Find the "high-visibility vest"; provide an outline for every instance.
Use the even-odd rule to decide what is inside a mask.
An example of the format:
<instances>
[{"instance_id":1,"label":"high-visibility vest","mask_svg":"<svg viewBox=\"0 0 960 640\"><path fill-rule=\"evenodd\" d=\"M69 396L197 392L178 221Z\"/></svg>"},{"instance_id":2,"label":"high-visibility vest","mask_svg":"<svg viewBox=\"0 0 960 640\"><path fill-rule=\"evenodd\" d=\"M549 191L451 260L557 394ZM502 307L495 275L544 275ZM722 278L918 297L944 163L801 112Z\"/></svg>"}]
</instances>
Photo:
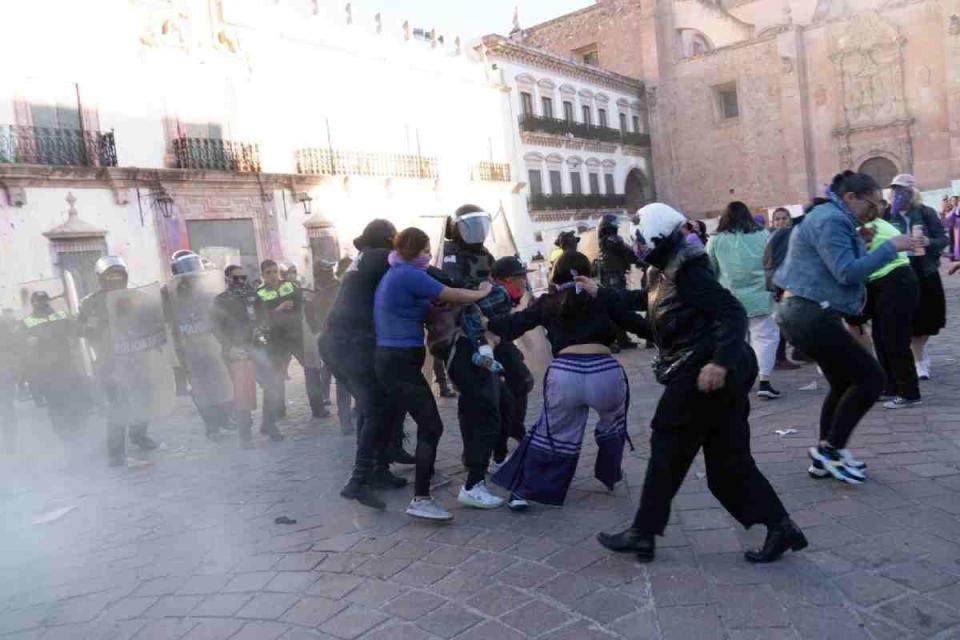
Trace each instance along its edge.
<instances>
[{"instance_id":1,"label":"high-visibility vest","mask_svg":"<svg viewBox=\"0 0 960 640\"><path fill-rule=\"evenodd\" d=\"M56 311L47 316L37 316L32 314L23 319L23 324L29 329L49 322L53 322L66 319L67 315L62 312Z\"/></svg>"},{"instance_id":2,"label":"high-visibility vest","mask_svg":"<svg viewBox=\"0 0 960 640\"><path fill-rule=\"evenodd\" d=\"M257 294L263 302L270 302L292 295L296 290L296 285L288 281L284 281L277 289L269 289L264 285L257 289Z\"/></svg>"}]
</instances>

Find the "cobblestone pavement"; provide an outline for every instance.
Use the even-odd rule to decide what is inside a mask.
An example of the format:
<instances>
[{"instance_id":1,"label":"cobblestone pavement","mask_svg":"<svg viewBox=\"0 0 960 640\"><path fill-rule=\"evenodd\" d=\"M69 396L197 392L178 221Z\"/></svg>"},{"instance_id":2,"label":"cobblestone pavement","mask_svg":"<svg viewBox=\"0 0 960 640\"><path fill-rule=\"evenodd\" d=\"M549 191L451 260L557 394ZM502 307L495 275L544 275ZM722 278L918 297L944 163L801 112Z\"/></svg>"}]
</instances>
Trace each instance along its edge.
<instances>
[{"instance_id":1,"label":"cobblestone pavement","mask_svg":"<svg viewBox=\"0 0 960 640\"><path fill-rule=\"evenodd\" d=\"M873 410L854 437L853 446L869 463L870 482L857 488L806 476L806 449L814 440L816 417L825 388L801 390L818 378L812 366L775 377L785 396L777 402L755 402L752 420L755 457L812 543L809 549L769 566L747 566L741 551L762 541L762 528L744 532L708 493L700 458L683 486L656 561L648 566L605 552L593 539L597 531L625 526L635 508L646 462L647 424L660 390L649 375L650 350L623 356L632 383L631 430L638 448L625 461L627 486L611 494L590 477L595 446L589 441L565 508L534 507L526 513L464 510L454 500L462 473L454 402L441 401L446 425L437 472L452 481L436 493L456 513L454 523L439 527L412 521L403 514L410 490L391 491L385 514L354 506L337 497L353 452L353 438L341 435L333 420L310 424L299 385L292 384L285 443L258 442L255 450L238 450L233 439L209 444L186 401L173 419L153 428L168 446L150 456L152 466L134 470L106 469L97 430L90 434L92 451L76 446L55 455L37 453L59 447L42 421L24 436L26 453L3 460L0 490L3 520L0 542L0 636L18 638L354 639L374 640L546 638L580 640L607 638L798 638L887 639L960 637L960 423L957 358L960 340L949 330L932 343L934 382L923 383L924 406L910 411ZM960 310L955 289L947 293L953 318ZM274 524L279 515L297 519L295 526Z\"/></svg>"}]
</instances>

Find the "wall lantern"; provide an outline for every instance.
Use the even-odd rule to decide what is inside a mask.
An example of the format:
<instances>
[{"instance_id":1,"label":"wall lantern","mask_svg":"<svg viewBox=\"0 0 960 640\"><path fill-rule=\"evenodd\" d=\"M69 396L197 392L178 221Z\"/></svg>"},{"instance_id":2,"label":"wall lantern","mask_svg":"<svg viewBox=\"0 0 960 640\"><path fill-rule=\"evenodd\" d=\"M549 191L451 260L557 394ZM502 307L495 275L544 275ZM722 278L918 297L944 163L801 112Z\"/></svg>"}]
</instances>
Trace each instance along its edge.
<instances>
[{"instance_id":1,"label":"wall lantern","mask_svg":"<svg viewBox=\"0 0 960 640\"><path fill-rule=\"evenodd\" d=\"M304 213L307 217L311 215L311 205L313 198L306 192L294 192L294 200L302 204L304 209Z\"/></svg>"}]
</instances>

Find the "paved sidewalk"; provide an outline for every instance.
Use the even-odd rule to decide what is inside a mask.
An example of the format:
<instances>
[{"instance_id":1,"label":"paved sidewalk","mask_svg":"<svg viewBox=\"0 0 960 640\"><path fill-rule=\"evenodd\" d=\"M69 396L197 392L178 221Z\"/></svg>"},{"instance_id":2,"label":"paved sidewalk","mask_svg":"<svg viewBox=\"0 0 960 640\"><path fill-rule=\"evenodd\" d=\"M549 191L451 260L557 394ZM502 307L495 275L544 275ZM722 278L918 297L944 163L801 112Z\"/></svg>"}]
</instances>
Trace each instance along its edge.
<instances>
[{"instance_id":1,"label":"paved sidewalk","mask_svg":"<svg viewBox=\"0 0 960 640\"><path fill-rule=\"evenodd\" d=\"M90 432L92 452L79 447L54 456L0 460L0 636L22 639L85 638L293 639L326 638L377 640L550 638L554 640L731 638L887 639L960 637L960 339L949 329L932 343L934 382L923 383L924 407L907 411L872 410L851 445L869 464L870 482L857 488L806 476L806 449L814 440L824 381L814 390L799 390L818 379L814 367L775 376L784 399L754 403L752 443L757 461L809 538L812 547L766 567L744 563L741 552L762 542L763 530L742 531L709 494L700 457L683 486L656 561L648 566L605 552L593 539L597 531L625 526L632 517L646 464L649 419L660 391L649 372L650 350L623 355L632 386L630 429L638 449L625 459L627 486L611 495L591 477L595 446L590 437L565 508L534 507L527 513L465 511L454 500L462 475L455 402L441 401L446 426L437 472L452 481L436 493L456 514L453 524L438 527L412 521L403 514L410 489L388 493L388 511L378 514L344 501L336 495L349 470L354 439L341 435L333 419L311 426L300 386L291 384L285 443L258 441L256 450L240 451L233 440L208 444L188 402L182 402L175 418L153 428L168 447L150 456L153 466L135 470L106 469L99 430ZM26 449L60 448L40 415L19 404L38 423L24 436ZM960 314L955 277L948 293L951 319ZM275 525L279 515L298 520L296 525ZM43 514L53 521L34 523Z\"/></svg>"}]
</instances>

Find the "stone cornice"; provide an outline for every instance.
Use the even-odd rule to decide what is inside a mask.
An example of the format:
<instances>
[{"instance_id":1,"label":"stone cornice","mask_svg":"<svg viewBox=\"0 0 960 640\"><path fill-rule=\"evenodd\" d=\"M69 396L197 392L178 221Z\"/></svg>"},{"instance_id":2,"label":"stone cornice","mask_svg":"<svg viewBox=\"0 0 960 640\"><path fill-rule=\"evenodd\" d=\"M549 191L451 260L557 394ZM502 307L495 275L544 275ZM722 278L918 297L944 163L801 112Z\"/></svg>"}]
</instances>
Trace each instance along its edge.
<instances>
[{"instance_id":1,"label":"stone cornice","mask_svg":"<svg viewBox=\"0 0 960 640\"><path fill-rule=\"evenodd\" d=\"M604 153L616 153L619 145L612 143L608 143L577 138L540 133L521 132L521 141L525 144L530 145L571 149Z\"/></svg>"},{"instance_id":2,"label":"stone cornice","mask_svg":"<svg viewBox=\"0 0 960 640\"><path fill-rule=\"evenodd\" d=\"M271 189L288 188L292 185L307 187L325 183L325 177L308 175L277 173L249 173L180 169L169 169L118 167L111 168L91 167L0 164L0 183L20 187L132 188L139 185L162 183L183 186L193 183L201 183L207 186L214 185Z\"/></svg>"},{"instance_id":3,"label":"stone cornice","mask_svg":"<svg viewBox=\"0 0 960 640\"><path fill-rule=\"evenodd\" d=\"M573 62L533 47L516 42L499 35L492 34L483 37L482 42L488 57L499 58L529 65L554 72L632 95L640 95L644 84L636 79L586 64Z\"/></svg>"},{"instance_id":4,"label":"stone cornice","mask_svg":"<svg viewBox=\"0 0 960 640\"><path fill-rule=\"evenodd\" d=\"M892 128L906 128L914 124L915 120L911 117L906 119L900 119L884 123L880 123L857 127L842 127L834 129L831 134L835 137L853 135L858 133L875 131Z\"/></svg>"}]
</instances>

